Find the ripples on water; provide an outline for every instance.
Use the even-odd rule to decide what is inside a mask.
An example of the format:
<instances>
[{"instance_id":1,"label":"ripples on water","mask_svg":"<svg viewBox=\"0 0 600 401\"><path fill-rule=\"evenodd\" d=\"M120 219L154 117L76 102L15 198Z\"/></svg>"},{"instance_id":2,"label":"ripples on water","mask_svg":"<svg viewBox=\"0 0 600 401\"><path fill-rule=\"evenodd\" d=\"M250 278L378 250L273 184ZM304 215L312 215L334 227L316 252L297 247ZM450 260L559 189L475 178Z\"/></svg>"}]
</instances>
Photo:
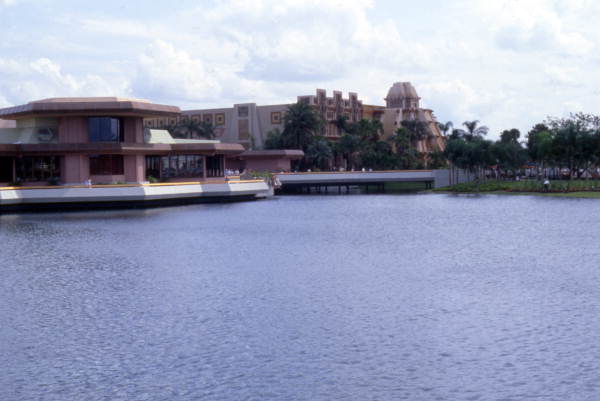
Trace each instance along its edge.
<instances>
[{"instance_id":1,"label":"ripples on water","mask_svg":"<svg viewBox=\"0 0 600 401\"><path fill-rule=\"evenodd\" d=\"M140 210L55 214L0 215L0 400L536 400L598 400L600 396L600 251L598 247L600 204L597 200L553 199L522 197L459 197L443 195L359 195L351 196L292 196L261 202Z\"/></svg>"}]
</instances>

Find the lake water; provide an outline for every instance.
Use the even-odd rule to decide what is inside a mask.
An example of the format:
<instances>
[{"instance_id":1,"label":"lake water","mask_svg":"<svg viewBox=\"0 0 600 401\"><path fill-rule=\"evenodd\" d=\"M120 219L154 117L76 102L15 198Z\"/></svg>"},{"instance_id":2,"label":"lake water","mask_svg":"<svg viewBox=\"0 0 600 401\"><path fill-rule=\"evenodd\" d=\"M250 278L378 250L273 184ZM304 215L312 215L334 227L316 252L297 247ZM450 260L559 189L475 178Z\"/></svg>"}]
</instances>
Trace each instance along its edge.
<instances>
[{"instance_id":1,"label":"lake water","mask_svg":"<svg viewBox=\"0 0 600 401\"><path fill-rule=\"evenodd\" d=\"M284 196L266 201L139 210L0 215L0 400L370 400L600 400L600 200L504 196L400 195Z\"/></svg>"}]
</instances>

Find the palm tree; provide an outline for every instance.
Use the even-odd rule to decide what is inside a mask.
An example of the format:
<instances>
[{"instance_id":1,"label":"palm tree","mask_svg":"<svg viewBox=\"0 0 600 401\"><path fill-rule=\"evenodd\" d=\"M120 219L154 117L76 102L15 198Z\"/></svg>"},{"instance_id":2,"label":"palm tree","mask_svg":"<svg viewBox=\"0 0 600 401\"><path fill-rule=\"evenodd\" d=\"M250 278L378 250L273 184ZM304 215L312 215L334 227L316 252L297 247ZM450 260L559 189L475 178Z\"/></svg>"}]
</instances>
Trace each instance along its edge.
<instances>
[{"instance_id":1,"label":"palm tree","mask_svg":"<svg viewBox=\"0 0 600 401\"><path fill-rule=\"evenodd\" d=\"M214 128L215 128L212 123L204 121L202 121L198 126L198 133L199 137L209 139L214 139L216 135Z\"/></svg>"},{"instance_id":2,"label":"palm tree","mask_svg":"<svg viewBox=\"0 0 600 401\"><path fill-rule=\"evenodd\" d=\"M451 132L453 128L453 123L450 121L445 122L447 123L441 123L437 122L437 124L440 130L443 134L445 136L447 136L448 132Z\"/></svg>"},{"instance_id":3,"label":"palm tree","mask_svg":"<svg viewBox=\"0 0 600 401\"><path fill-rule=\"evenodd\" d=\"M378 141L383 130L383 126L380 120L369 120L364 118L352 125L350 130L352 134L357 135L362 141L367 142L375 143Z\"/></svg>"},{"instance_id":4,"label":"palm tree","mask_svg":"<svg viewBox=\"0 0 600 401\"><path fill-rule=\"evenodd\" d=\"M303 102L299 102L288 107L283 119L284 123L284 129L282 135L282 139L285 146L297 149L306 149L307 145L311 143L315 135L319 132L323 125L322 118L313 107Z\"/></svg>"},{"instance_id":5,"label":"palm tree","mask_svg":"<svg viewBox=\"0 0 600 401\"><path fill-rule=\"evenodd\" d=\"M361 140L359 136L351 134L345 134L341 136L341 137L337 145L338 151L346 156L348 170L354 168L354 160L353 155L361 149Z\"/></svg>"},{"instance_id":6,"label":"palm tree","mask_svg":"<svg viewBox=\"0 0 600 401\"><path fill-rule=\"evenodd\" d=\"M341 116L338 116L334 123L339 130L340 136L344 133L348 133L350 129L350 127L348 121L348 117L344 115L339 115Z\"/></svg>"},{"instance_id":7,"label":"palm tree","mask_svg":"<svg viewBox=\"0 0 600 401\"><path fill-rule=\"evenodd\" d=\"M307 147L306 152L306 156L309 161L316 167L322 169L326 168L328 163L332 159L333 155L333 151L330 142L326 139L322 137L318 137L311 143Z\"/></svg>"},{"instance_id":8,"label":"palm tree","mask_svg":"<svg viewBox=\"0 0 600 401\"><path fill-rule=\"evenodd\" d=\"M401 126L406 129L409 134L410 140L414 143L422 140L428 138L431 134L429 128L423 121L419 120L404 120L401 122Z\"/></svg>"},{"instance_id":9,"label":"palm tree","mask_svg":"<svg viewBox=\"0 0 600 401\"><path fill-rule=\"evenodd\" d=\"M395 146L395 150L399 161L400 168L405 169L412 169L416 167L418 160L418 155L416 150L413 146L411 139L411 135L405 127L402 127L397 129L394 136L390 139Z\"/></svg>"},{"instance_id":10,"label":"palm tree","mask_svg":"<svg viewBox=\"0 0 600 401\"><path fill-rule=\"evenodd\" d=\"M280 128L276 128L272 130L267 132L267 137L264 144L264 148L267 149L282 149L284 148L281 137L282 135L279 129Z\"/></svg>"},{"instance_id":11,"label":"palm tree","mask_svg":"<svg viewBox=\"0 0 600 401\"><path fill-rule=\"evenodd\" d=\"M470 121L466 121L462 123L468 130L462 130L462 135L467 141L471 141L475 138L481 138L489 133L489 128L486 126L478 126L480 120L474 120Z\"/></svg>"},{"instance_id":12,"label":"palm tree","mask_svg":"<svg viewBox=\"0 0 600 401\"><path fill-rule=\"evenodd\" d=\"M197 122L189 118L184 118L180 123L173 127L173 132L176 137L189 139L200 138L213 139L215 136L214 128L212 124L208 122L203 121L201 122Z\"/></svg>"}]
</instances>

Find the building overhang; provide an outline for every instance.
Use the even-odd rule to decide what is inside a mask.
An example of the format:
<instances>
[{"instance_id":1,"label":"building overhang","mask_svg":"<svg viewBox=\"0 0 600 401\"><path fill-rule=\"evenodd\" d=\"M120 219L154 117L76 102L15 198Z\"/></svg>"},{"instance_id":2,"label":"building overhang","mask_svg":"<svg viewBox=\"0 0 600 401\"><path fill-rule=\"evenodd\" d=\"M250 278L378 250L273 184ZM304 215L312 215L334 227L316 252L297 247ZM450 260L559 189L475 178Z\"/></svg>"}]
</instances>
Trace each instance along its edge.
<instances>
[{"instance_id":1,"label":"building overhang","mask_svg":"<svg viewBox=\"0 0 600 401\"><path fill-rule=\"evenodd\" d=\"M58 143L56 144L0 144L0 156L21 156L54 155L80 154L84 155L97 154L145 155L191 154L212 155L240 155L244 150L243 145L233 144L212 143L202 144L148 144L126 143Z\"/></svg>"},{"instance_id":2,"label":"building overhang","mask_svg":"<svg viewBox=\"0 0 600 401\"><path fill-rule=\"evenodd\" d=\"M281 159L298 160L304 158L304 153L302 150L292 149L282 149L280 150L270 150L250 151L246 151L239 155L240 160L267 159Z\"/></svg>"},{"instance_id":3,"label":"building overhang","mask_svg":"<svg viewBox=\"0 0 600 401\"><path fill-rule=\"evenodd\" d=\"M115 116L156 117L165 116L175 116L179 115L181 111L179 107L166 105L156 104L144 100L132 99L126 99L114 97L93 97L91 98L53 98L35 101L22 105L0 109L0 118L5 119L18 119L38 117L86 116L104 116L106 115Z\"/></svg>"}]
</instances>

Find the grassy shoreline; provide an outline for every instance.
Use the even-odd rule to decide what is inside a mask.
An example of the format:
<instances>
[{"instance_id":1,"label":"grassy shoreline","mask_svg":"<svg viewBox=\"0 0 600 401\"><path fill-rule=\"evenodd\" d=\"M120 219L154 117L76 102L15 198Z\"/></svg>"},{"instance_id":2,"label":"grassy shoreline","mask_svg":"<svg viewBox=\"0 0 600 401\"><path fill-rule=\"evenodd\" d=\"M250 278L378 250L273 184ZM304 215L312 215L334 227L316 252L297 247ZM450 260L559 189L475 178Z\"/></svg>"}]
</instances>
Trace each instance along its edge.
<instances>
[{"instance_id":1,"label":"grassy shoreline","mask_svg":"<svg viewBox=\"0 0 600 401\"><path fill-rule=\"evenodd\" d=\"M508 195L521 195L551 197L576 198L600 198L600 181L594 180L551 181L548 193L544 191L542 182L533 180L528 180L524 181L489 181L481 182L479 186L475 183L465 183L431 190L435 193L460 194L485 194Z\"/></svg>"}]
</instances>

